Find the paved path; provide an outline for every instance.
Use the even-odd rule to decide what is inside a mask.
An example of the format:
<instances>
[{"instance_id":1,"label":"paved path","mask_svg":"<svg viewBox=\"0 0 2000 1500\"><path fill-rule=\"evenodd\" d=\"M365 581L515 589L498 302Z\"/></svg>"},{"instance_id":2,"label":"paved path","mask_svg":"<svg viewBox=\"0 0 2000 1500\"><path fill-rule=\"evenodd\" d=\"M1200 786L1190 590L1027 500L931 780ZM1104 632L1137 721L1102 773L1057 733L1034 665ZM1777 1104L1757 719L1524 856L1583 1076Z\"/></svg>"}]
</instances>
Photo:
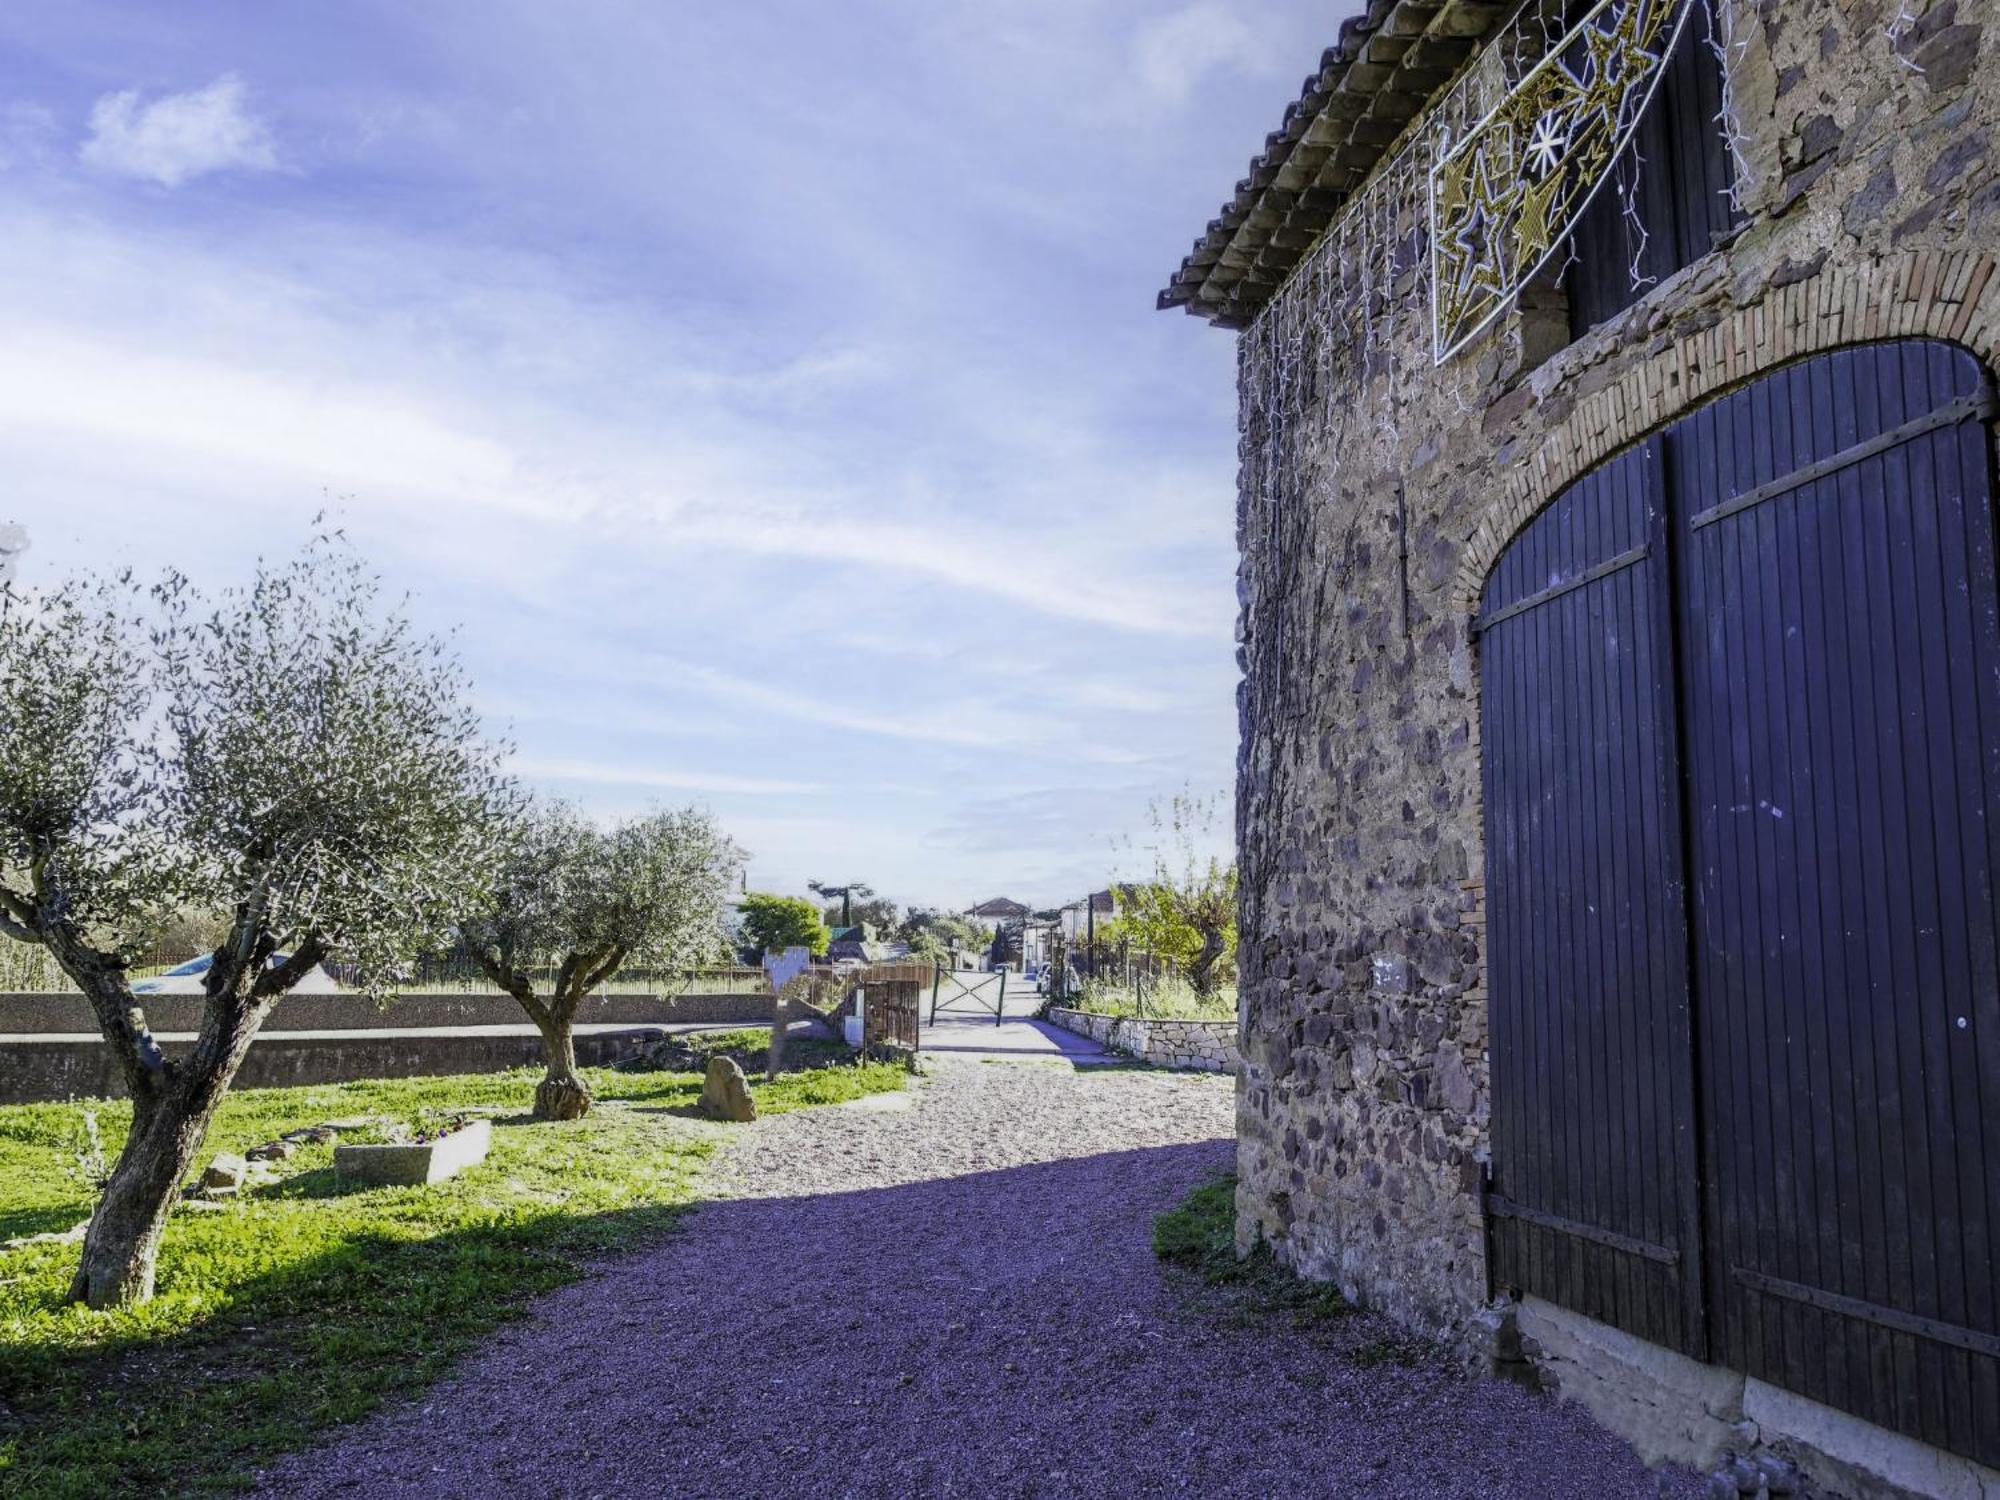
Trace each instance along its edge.
<instances>
[{"instance_id":1,"label":"paved path","mask_svg":"<svg viewBox=\"0 0 2000 1500\"><path fill-rule=\"evenodd\" d=\"M1221 1079L1041 1062L941 1061L909 1107L839 1107L772 1117L740 1133L719 1168L738 1197L700 1209L680 1235L540 1302L533 1317L499 1335L420 1405L384 1412L327 1448L286 1461L266 1476L269 1494L303 1496L1369 1496L1619 1500L1661 1493L1630 1453L1575 1409L1431 1366L1372 1365L1352 1355L1381 1331L1364 1315L1338 1320L1332 1340L1201 1314L1149 1253L1149 1218L1230 1159L1231 1087ZM1667 1493L1696 1494L1691 1477L1674 1476Z\"/></svg>"},{"instance_id":2,"label":"paved path","mask_svg":"<svg viewBox=\"0 0 2000 1500\"><path fill-rule=\"evenodd\" d=\"M997 1025L993 1020L941 1019L935 1024L922 1025L919 1035L919 1052L941 1060L967 1058L1066 1060L1080 1066L1114 1062L1120 1060L1095 1041L1046 1022L1024 1019L1009 1019Z\"/></svg>"}]
</instances>

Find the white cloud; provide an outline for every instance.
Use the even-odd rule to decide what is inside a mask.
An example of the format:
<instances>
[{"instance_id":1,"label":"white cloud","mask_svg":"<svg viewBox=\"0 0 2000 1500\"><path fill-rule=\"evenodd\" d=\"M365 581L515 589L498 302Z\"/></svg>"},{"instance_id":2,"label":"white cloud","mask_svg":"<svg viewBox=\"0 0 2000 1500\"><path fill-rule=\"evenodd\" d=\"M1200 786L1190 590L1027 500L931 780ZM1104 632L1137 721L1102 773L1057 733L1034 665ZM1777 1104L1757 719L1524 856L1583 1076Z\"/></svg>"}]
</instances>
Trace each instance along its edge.
<instances>
[{"instance_id":1,"label":"white cloud","mask_svg":"<svg viewBox=\"0 0 2000 1500\"><path fill-rule=\"evenodd\" d=\"M758 796L810 794L826 790L821 784L639 766L623 766L576 760L516 756L509 764L514 774L530 781L548 780L582 782L598 785L640 787L682 791L743 794Z\"/></svg>"},{"instance_id":2,"label":"white cloud","mask_svg":"<svg viewBox=\"0 0 2000 1500\"><path fill-rule=\"evenodd\" d=\"M1270 70L1275 62L1270 45L1242 14L1217 0L1196 1L1144 27L1136 38L1135 60L1141 81L1153 96L1171 105L1183 104L1206 75L1215 70L1237 70L1254 75Z\"/></svg>"},{"instance_id":3,"label":"white cloud","mask_svg":"<svg viewBox=\"0 0 2000 1500\"><path fill-rule=\"evenodd\" d=\"M1185 638L1219 637L1228 631L1229 615L1219 604L1190 602L1171 589L1154 589L1085 576L1060 561L1039 561L1033 570L1005 570L992 561L1008 539L997 529L959 520L948 531L862 517L843 518L837 527L795 516L757 516L740 507L728 514L685 512L675 517L676 532L685 540L714 548L920 574L951 587L985 593L1052 617L1103 625L1136 633Z\"/></svg>"},{"instance_id":4,"label":"white cloud","mask_svg":"<svg viewBox=\"0 0 2000 1500\"><path fill-rule=\"evenodd\" d=\"M1025 716L965 700L925 703L920 710L899 713L875 711L820 697L806 690L771 687L711 667L676 663L670 676L689 685L697 685L720 698L801 722L839 730L905 740L987 749L1028 746L1038 738L1038 726Z\"/></svg>"},{"instance_id":5,"label":"white cloud","mask_svg":"<svg viewBox=\"0 0 2000 1500\"><path fill-rule=\"evenodd\" d=\"M192 178L223 170L272 170L278 164L269 128L245 109L245 86L239 77L227 73L206 88L165 96L143 105L136 90L103 95L91 110L90 133L79 153L85 163L108 173L146 179L171 189Z\"/></svg>"}]
</instances>

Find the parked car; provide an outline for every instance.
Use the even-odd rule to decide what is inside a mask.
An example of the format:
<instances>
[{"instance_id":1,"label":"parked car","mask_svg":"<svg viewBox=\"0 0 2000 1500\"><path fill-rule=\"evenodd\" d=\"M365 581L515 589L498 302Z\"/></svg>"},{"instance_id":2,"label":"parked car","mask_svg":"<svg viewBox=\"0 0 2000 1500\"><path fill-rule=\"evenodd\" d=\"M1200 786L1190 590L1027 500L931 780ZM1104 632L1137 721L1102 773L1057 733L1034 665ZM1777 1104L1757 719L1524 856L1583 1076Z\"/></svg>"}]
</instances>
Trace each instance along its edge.
<instances>
[{"instance_id":1,"label":"parked car","mask_svg":"<svg viewBox=\"0 0 2000 1500\"><path fill-rule=\"evenodd\" d=\"M213 962L213 955L203 955L175 967L156 977L136 982L131 987L134 994L170 994L193 995L205 993L205 976ZM321 965L314 965L295 988L294 993L340 993L340 987ZM286 961L287 955L279 954L272 957L268 965L274 968Z\"/></svg>"}]
</instances>

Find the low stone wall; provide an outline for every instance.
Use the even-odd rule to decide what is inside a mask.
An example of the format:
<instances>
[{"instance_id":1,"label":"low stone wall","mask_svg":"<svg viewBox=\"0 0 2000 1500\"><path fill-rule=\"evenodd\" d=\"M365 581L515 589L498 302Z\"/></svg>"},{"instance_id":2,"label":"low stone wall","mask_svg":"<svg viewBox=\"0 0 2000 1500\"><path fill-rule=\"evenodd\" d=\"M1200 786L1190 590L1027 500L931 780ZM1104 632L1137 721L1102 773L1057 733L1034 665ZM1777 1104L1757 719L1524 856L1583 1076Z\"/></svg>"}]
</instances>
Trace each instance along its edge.
<instances>
[{"instance_id":1,"label":"low stone wall","mask_svg":"<svg viewBox=\"0 0 2000 1500\"><path fill-rule=\"evenodd\" d=\"M516 1000L499 993L418 993L401 997L384 1009L360 994L293 994L279 1003L264 1024L263 1031L338 1031L372 1029L414 1030L461 1026L522 1025L527 1019ZM692 993L668 997L651 994L598 994L586 998L575 1020L582 1025L769 1024L773 1003L768 993ZM96 1034L97 1026L87 1001L79 994L0 994L0 1036ZM201 995L141 995L136 997L154 1033L197 1032L201 1023Z\"/></svg>"},{"instance_id":2,"label":"low stone wall","mask_svg":"<svg viewBox=\"0 0 2000 1500\"><path fill-rule=\"evenodd\" d=\"M1051 1022L1148 1063L1173 1068L1235 1073L1240 1061L1236 1023L1232 1020L1188 1020L1121 1017L1051 1006L1047 1014Z\"/></svg>"},{"instance_id":3,"label":"low stone wall","mask_svg":"<svg viewBox=\"0 0 2000 1500\"><path fill-rule=\"evenodd\" d=\"M524 1028L505 1034L480 1031L385 1032L337 1037L289 1035L264 1031L252 1044L232 1086L237 1089L342 1083L360 1079L487 1073L543 1064L540 1038ZM96 1038L57 1038L41 1040L0 1040L0 1104L59 1101L72 1098L123 1096L123 1082L109 1049ZM658 1027L642 1026L629 1029L578 1034L574 1040L579 1063L602 1067L638 1053L662 1034ZM170 1057L188 1049L188 1041L169 1041L164 1048Z\"/></svg>"}]
</instances>

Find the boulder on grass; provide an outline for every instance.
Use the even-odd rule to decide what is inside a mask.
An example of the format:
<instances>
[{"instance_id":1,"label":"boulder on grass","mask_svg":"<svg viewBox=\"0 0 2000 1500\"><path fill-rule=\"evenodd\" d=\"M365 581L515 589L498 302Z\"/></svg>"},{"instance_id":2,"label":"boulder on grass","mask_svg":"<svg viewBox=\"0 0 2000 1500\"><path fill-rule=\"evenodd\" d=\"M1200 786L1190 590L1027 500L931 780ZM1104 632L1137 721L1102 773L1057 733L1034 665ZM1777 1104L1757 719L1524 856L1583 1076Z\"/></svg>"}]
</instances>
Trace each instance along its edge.
<instances>
[{"instance_id":1,"label":"boulder on grass","mask_svg":"<svg viewBox=\"0 0 2000 1500\"><path fill-rule=\"evenodd\" d=\"M717 1055L709 1061L700 1102L701 1111L713 1118L732 1121L750 1121L756 1119L756 1106L743 1071L736 1061L727 1056Z\"/></svg>"},{"instance_id":2,"label":"boulder on grass","mask_svg":"<svg viewBox=\"0 0 2000 1500\"><path fill-rule=\"evenodd\" d=\"M215 1156L201 1178L199 1187L206 1194L233 1193L242 1187L248 1174L248 1164L242 1155L224 1152Z\"/></svg>"}]
</instances>

